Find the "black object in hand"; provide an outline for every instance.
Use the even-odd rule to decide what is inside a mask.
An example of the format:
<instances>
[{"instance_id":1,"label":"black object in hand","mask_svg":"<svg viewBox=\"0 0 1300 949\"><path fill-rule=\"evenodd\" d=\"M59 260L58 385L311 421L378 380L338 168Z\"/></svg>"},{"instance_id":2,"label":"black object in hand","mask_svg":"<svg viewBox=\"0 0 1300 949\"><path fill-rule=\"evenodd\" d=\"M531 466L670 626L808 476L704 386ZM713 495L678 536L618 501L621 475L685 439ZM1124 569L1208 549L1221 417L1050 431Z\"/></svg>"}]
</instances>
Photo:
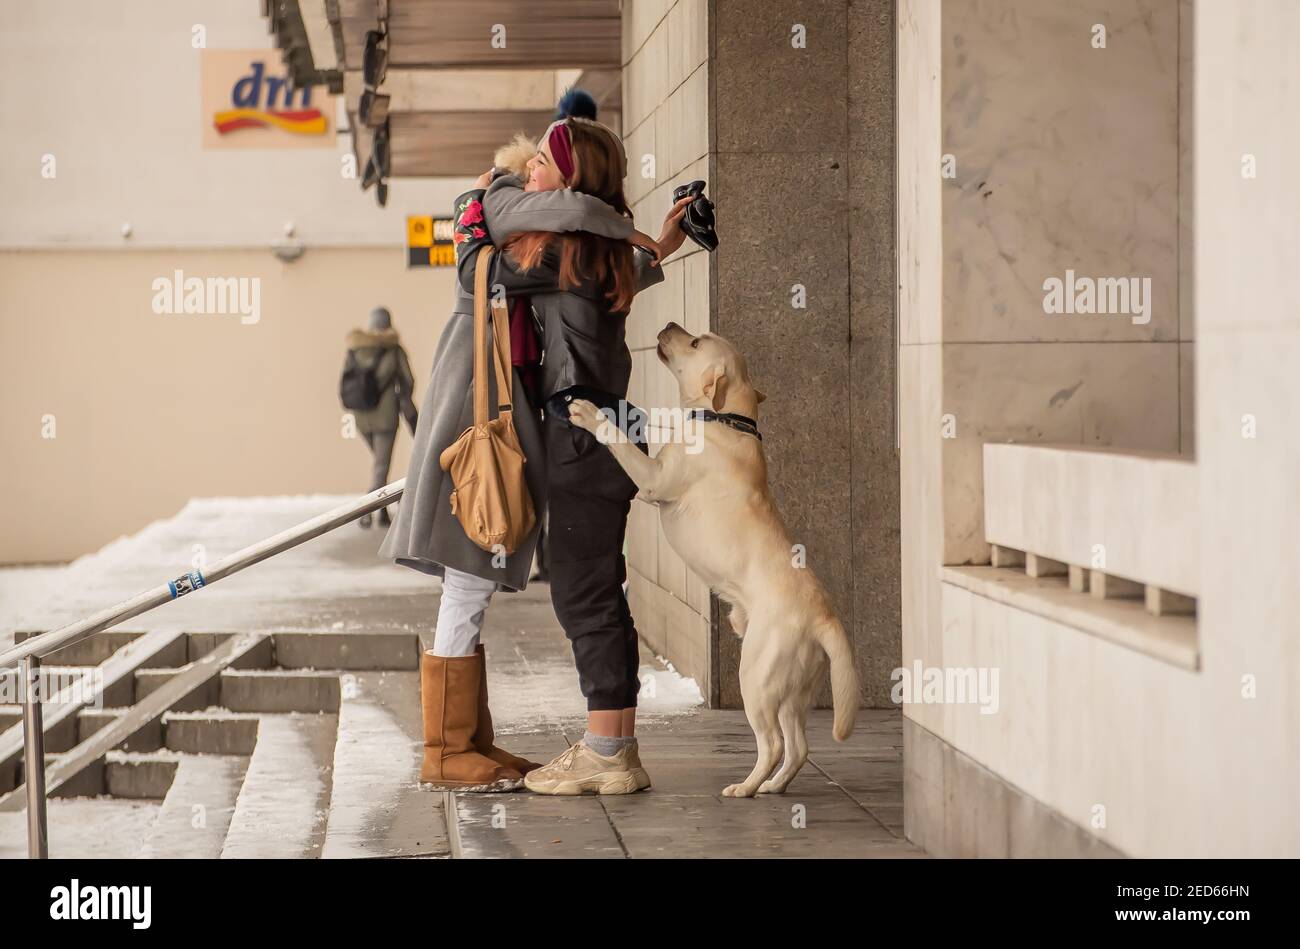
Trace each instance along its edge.
<instances>
[{"instance_id":1,"label":"black object in hand","mask_svg":"<svg viewBox=\"0 0 1300 949\"><path fill-rule=\"evenodd\" d=\"M706 184L703 180L696 180L675 189L673 195L673 203L689 196L693 197L678 225L699 246L710 252L716 250L719 244L715 228L714 206L710 199L703 194Z\"/></svg>"}]
</instances>

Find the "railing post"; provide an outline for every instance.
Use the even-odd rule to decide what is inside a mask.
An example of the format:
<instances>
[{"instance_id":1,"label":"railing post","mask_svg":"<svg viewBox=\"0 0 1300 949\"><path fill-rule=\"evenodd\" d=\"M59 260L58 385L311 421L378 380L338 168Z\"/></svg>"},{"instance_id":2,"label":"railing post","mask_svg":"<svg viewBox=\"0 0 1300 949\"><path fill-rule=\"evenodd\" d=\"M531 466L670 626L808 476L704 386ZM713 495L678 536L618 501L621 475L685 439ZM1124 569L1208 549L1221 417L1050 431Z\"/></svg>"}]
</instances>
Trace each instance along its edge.
<instances>
[{"instance_id":1,"label":"railing post","mask_svg":"<svg viewBox=\"0 0 1300 949\"><path fill-rule=\"evenodd\" d=\"M21 673L23 688L23 716L25 747L24 758L24 775L26 788L29 859L48 859L48 837L46 807L46 788L43 732L42 699L40 683L40 659L36 656L28 656L22 660Z\"/></svg>"}]
</instances>

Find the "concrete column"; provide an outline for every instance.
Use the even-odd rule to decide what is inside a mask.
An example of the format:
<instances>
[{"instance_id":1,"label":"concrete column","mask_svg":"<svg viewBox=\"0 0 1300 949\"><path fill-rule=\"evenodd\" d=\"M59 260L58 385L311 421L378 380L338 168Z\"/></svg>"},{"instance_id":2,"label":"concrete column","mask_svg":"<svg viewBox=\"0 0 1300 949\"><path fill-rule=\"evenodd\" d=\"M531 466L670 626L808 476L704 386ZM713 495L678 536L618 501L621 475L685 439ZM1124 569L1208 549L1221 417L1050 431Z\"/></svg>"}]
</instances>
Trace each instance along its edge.
<instances>
[{"instance_id":1,"label":"concrete column","mask_svg":"<svg viewBox=\"0 0 1300 949\"><path fill-rule=\"evenodd\" d=\"M717 202L721 247L712 260L712 328L744 351L756 382L770 396L760 412L772 490L793 536L834 601L842 620L853 635L866 705L889 706L889 672L899 664L899 478L895 446L894 83L894 1L822 2L714 0L710 3L710 186ZM714 701L725 707L740 706L736 673L740 646L716 611L709 687Z\"/></svg>"}]
</instances>

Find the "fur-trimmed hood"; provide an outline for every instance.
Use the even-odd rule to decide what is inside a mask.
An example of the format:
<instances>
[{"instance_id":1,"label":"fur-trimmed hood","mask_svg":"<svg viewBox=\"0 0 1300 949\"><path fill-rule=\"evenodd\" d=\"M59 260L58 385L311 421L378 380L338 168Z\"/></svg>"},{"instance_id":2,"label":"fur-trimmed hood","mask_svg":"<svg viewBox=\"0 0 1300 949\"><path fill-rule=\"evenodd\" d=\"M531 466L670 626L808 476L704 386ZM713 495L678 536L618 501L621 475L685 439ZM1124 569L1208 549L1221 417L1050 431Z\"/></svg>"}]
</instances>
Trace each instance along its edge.
<instances>
[{"instance_id":1,"label":"fur-trimmed hood","mask_svg":"<svg viewBox=\"0 0 1300 949\"><path fill-rule=\"evenodd\" d=\"M399 333L393 328L381 330L354 329L347 335L347 345L349 349L380 348L400 345Z\"/></svg>"},{"instance_id":2,"label":"fur-trimmed hood","mask_svg":"<svg viewBox=\"0 0 1300 949\"><path fill-rule=\"evenodd\" d=\"M510 143L498 149L494 156L494 167L514 175L526 182L529 176L526 163L538 152L538 146L535 141L522 133L517 133Z\"/></svg>"}]
</instances>

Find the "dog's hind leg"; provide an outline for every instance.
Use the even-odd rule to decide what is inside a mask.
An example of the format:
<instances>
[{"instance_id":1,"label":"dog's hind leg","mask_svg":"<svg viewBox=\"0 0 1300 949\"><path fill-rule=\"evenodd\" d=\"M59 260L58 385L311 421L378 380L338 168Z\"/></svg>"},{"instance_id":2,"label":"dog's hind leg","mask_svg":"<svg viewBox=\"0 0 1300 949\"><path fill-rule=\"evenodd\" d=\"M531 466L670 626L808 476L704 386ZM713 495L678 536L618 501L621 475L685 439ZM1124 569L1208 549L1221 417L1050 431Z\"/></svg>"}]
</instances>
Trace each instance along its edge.
<instances>
[{"instance_id":1,"label":"dog's hind leg","mask_svg":"<svg viewBox=\"0 0 1300 949\"><path fill-rule=\"evenodd\" d=\"M747 714L757 742L757 760L753 770L743 782L725 787L721 792L724 797L752 797L776 765L781 756L781 737L776 717L771 710L761 710L750 715L747 701Z\"/></svg>"},{"instance_id":2,"label":"dog's hind leg","mask_svg":"<svg viewBox=\"0 0 1300 949\"><path fill-rule=\"evenodd\" d=\"M808 755L806 735L806 721L809 696L795 695L786 699L781 706L778 715L785 751L784 761L778 772L758 787L758 793L783 793L806 762Z\"/></svg>"},{"instance_id":3,"label":"dog's hind leg","mask_svg":"<svg viewBox=\"0 0 1300 949\"><path fill-rule=\"evenodd\" d=\"M729 797L752 797L762 782L769 776L781 757L782 749L781 737L777 717L776 698L767 691L771 679L762 663L756 662L747 664L743 653L740 674L743 698L746 714L756 739L758 756L754 769L743 782L727 786L721 793Z\"/></svg>"}]
</instances>

